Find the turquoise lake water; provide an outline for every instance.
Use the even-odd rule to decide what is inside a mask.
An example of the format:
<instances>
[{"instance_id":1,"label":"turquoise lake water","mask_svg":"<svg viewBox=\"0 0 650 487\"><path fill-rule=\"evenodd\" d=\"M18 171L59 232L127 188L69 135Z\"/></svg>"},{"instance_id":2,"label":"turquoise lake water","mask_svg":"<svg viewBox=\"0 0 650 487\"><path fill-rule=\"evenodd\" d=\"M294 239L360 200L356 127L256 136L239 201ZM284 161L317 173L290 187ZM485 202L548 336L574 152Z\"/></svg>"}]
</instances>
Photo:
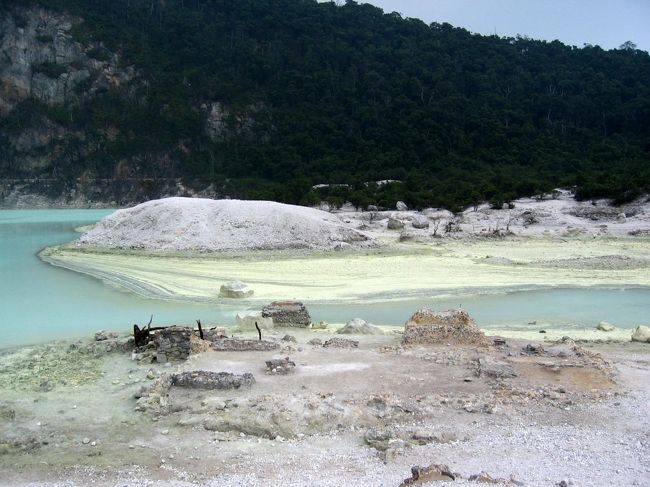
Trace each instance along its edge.
<instances>
[{"instance_id":1,"label":"turquoise lake water","mask_svg":"<svg viewBox=\"0 0 650 487\"><path fill-rule=\"evenodd\" d=\"M204 304L148 299L111 287L96 279L42 262L36 255L42 248L70 241L77 237L73 228L95 222L112 210L0 210L0 348L11 346L79 336L89 336L100 329L129 331L134 323L146 323L152 313L156 324L190 324L199 319L208 326L233 324L236 312L246 309L245 305ZM519 329L530 328L529 322L537 321L539 326L591 327L603 320L628 328L647 322L650 316L650 289L556 289L514 292L502 294L449 296L425 300L362 304L330 305L306 303L314 321L345 322L357 316L377 324L400 325L418 308L424 306L445 309L462 305L484 329L493 327Z\"/></svg>"}]
</instances>

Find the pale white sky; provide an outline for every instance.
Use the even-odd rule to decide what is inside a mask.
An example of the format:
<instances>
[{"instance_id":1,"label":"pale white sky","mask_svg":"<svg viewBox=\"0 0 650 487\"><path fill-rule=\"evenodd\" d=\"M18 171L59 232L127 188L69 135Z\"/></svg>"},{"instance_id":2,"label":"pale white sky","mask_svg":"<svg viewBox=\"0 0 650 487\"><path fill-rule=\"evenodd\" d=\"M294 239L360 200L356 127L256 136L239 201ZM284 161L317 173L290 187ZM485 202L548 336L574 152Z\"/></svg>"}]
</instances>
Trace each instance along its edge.
<instances>
[{"instance_id":1,"label":"pale white sky","mask_svg":"<svg viewBox=\"0 0 650 487\"><path fill-rule=\"evenodd\" d=\"M495 30L499 36L514 36L518 34L537 39L553 40L557 39L566 44L582 47L586 43L598 45L605 49L616 48L629 39L640 49L650 52L650 0L365 0L358 3L370 3L390 12L396 11L407 17L419 18L426 22L445 22L482 34L494 34Z\"/></svg>"}]
</instances>

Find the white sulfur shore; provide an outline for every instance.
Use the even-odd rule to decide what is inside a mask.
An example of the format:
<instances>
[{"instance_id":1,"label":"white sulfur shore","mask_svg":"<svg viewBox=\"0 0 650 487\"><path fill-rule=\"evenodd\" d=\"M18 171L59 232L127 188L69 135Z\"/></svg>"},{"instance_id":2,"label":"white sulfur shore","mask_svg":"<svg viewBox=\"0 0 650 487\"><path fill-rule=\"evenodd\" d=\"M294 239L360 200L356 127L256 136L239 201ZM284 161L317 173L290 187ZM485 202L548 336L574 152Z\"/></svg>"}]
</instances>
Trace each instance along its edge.
<instances>
[{"instance_id":1,"label":"white sulfur shore","mask_svg":"<svg viewBox=\"0 0 650 487\"><path fill-rule=\"evenodd\" d=\"M253 300L295 299L315 301L337 301L406 299L459 292L480 292L551 287L650 286L650 203L641 201L624 208L613 208L602 203L577 203L564 192L556 200L517 200L513 210L492 210L482 207L454 217L444 212L343 212L332 214L318 210L266 202L220 201L174 198L150 202L110 215L74 243L45 250L41 257L53 264L91 275L148 297L201 301L217 299L222 283L237 280L247 283L254 292ZM430 228L416 229L408 222L425 215ZM400 219L406 227L400 231L387 229L388 218ZM331 253L320 250L344 247L350 249ZM344 242L367 247L362 252Z\"/></svg>"}]
</instances>

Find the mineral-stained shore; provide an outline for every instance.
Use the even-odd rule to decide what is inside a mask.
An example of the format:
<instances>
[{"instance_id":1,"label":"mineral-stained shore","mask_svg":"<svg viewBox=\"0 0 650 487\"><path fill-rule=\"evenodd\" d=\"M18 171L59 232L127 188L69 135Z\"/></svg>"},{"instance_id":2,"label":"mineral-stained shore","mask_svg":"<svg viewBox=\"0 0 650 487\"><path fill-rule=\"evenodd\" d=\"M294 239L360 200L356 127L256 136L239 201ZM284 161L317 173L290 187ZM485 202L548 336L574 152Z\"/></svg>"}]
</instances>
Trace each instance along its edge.
<instances>
[{"instance_id":1,"label":"mineral-stained shore","mask_svg":"<svg viewBox=\"0 0 650 487\"><path fill-rule=\"evenodd\" d=\"M323 485L397 486L411 475L411 467L444 464L460 476L453 484L470 484L469 477L484 470L494 478L512 479L527 486L551 486L563 481L583 486L646 485L650 474L650 420L647 407L650 400L650 345L642 343L577 343L570 339L537 342L507 338L476 346L435 344L403 345L401 334L345 336L359 342L358 349L318 346L333 336L329 330L284 329L263 337L279 344L279 350L264 352L205 351L192 354L187 361L159 364L133 361L128 337L62 342L2 351L0 361L0 485L41 486L146 486ZM186 387L192 371L203 371L202 380L255 376L234 388L220 390ZM295 365L287 375L269 373L265 362L288 357ZM232 376L209 373L230 372Z\"/></svg>"}]
</instances>

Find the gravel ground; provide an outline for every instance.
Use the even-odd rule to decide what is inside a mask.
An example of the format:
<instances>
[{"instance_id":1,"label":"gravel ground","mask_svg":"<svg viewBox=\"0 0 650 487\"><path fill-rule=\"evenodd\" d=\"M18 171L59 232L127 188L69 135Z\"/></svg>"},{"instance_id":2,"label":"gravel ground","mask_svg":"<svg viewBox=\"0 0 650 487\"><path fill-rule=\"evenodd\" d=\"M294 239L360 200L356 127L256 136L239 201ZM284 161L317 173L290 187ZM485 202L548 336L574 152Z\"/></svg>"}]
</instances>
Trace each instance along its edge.
<instances>
[{"instance_id":1,"label":"gravel ground","mask_svg":"<svg viewBox=\"0 0 650 487\"><path fill-rule=\"evenodd\" d=\"M613 367L614 383L600 358L582 350L576 357L559 355L546 343L547 356L519 355L523 341L508 340L509 347L488 352L440 347L393 351L397 337L362 336L359 351L308 348L290 352L299 369L294 379L255 372L258 383L247 392L233 391L229 396L240 404L232 410L207 412L245 420L248 414L260 421L265 411L293 414L289 407L300 409L306 396L325 398L321 401L354 413L322 418L321 430L284 439L205 430L201 423L204 413L191 410L202 401L188 393L171 394L169 400L182 411L158 417L140 413L132 416L132 395L149 373L150 366L138 366L119 353L105 355L102 377L91 384L60 386L49 392L25 390L2 393L2 403L15 401L16 420L1 427L0 439L27 437L51 430L49 445L16 454L0 454L0 486L68 487L99 486L197 487L202 486L332 486L353 485L397 487L414 465L445 464L463 476L452 485L471 485L467 477L485 470L493 477L518 480L528 486L554 486L563 480L574 486L650 486L650 346L636 343L588 344L592 352L601 352ZM509 360L520 376L506 381L512 387L532 394L510 396L488 412L464 406L469 399L478 404L502 390L503 382L481 377L465 381L477 355L488 353L498 360ZM240 372L267 357L257 352L210 352L194 356L181 368ZM375 449L364 442L364 432L374 425L392 432L388 450ZM453 432L452 439L408 444L403 441L413 430ZM365 415L367 398L383 392L392 409L387 413ZM560 401L535 392L550 384L567 390ZM567 365L567 375L546 372L550 360ZM411 417L407 411L416 400L423 412ZM299 346L314 334L296 331ZM64 346L60 362L72 352ZM362 367L344 367L336 364L366 364ZM571 350L561 343L556 350Z\"/></svg>"}]
</instances>

